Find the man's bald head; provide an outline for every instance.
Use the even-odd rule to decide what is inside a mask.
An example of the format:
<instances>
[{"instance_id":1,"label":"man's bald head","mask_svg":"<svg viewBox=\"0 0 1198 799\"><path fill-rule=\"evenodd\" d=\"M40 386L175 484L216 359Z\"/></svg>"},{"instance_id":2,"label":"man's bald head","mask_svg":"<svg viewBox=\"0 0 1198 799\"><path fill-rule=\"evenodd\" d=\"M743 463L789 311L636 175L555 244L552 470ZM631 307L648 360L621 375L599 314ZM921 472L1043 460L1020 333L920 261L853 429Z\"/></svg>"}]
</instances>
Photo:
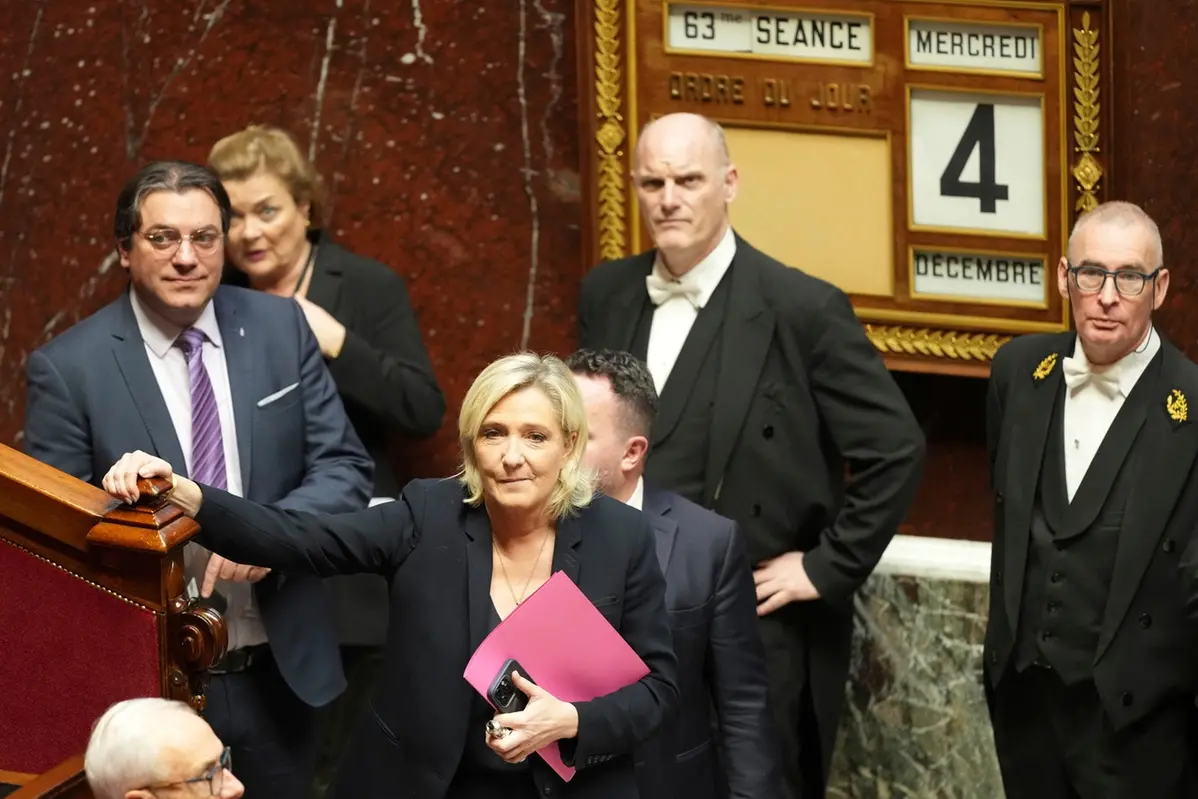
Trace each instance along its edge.
<instances>
[{"instance_id":1,"label":"man's bald head","mask_svg":"<svg viewBox=\"0 0 1198 799\"><path fill-rule=\"evenodd\" d=\"M1139 205L1125 201L1109 201L1099 205L1084 214L1076 221L1070 236L1068 249L1070 260L1077 260L1074 253L1076 242L1093 226L1109 226L1119 228L1141 228L1149 238L1152 257L1148 266L1152 269L1163 266L1163 245L1158 225Z\"/></svg>"},{"instance_id":2,"label":"man's bald head","mask_svg":"<svg viewBox=\"0 0 1198 799\"><path fill-rule=\"evenodd\" d=\"M673 139L700 142L706 137L706 143L711 149L704 154L711 156L718 167L725 168L731 165L731 159L724 131L720 124L701 115L690 113L673 113L652 120L643 126L639 138L635 157L638 164L646 148L659 148L664 140Z\"/></svg>"},{"instance_id":3,"label":"man's bald head","mask_svg":"<svg viewBox=\"0 0 1198 799\"><path fill-rule=\"evenodd\" d=\"M731 161L723 130L717 123L697 114L677 113L661 117L647 124L642 130L635 154L632 175L643 217L665 267L676 277L687 273L712 252L727 233L729 226L728 206L736 197L739 175Z\"/></svg>"}]
</instances>

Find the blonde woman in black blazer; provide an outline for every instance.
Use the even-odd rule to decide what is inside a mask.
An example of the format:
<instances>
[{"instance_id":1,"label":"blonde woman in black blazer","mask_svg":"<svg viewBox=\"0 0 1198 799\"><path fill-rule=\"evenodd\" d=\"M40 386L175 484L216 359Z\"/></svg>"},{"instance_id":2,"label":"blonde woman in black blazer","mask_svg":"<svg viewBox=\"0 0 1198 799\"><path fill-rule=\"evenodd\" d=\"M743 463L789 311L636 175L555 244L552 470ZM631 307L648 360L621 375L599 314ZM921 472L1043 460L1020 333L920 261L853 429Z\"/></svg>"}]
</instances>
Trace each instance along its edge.
<instances>
[{"instance_id":1,"label":"blonde woman in black blazer","mask_svg":"<svg viewBox=\"0 0 1198 799\"><path fill-rule=\"evenodd\" d=\"M581 461L587 437L585 413L577 385L563 363L555 357L520 354L499 359L484 370L467 393L458 422L464 466L459 480L416 480L406 486L399 501L344 516L316 516L260 506L173 475L168 463L140 452L127 454L111 468L102 483L113 496L135 502L138 478L165 477L176 483L170 498L201 525L200 543L236 562L323 575L373 571L389 578L392 611L383 674L335 784L334 795L342 799L405 796L414 799L531 799L542 796L576 799L637 799L631 751L655 732L677 704L676 665L664 603L665 582L656 561L654 532L641 512L594 493ZM501 718L513 732L494 740L484 732L493 711L461 677L471 653L494 626L556 571L564 571L594 603L650 668L646 678L591 702L566 703L520 681L531 697L527 710ZM534 752L555 741L578 772L570 783L562 782Z\"/></svg>"}]
</instances>

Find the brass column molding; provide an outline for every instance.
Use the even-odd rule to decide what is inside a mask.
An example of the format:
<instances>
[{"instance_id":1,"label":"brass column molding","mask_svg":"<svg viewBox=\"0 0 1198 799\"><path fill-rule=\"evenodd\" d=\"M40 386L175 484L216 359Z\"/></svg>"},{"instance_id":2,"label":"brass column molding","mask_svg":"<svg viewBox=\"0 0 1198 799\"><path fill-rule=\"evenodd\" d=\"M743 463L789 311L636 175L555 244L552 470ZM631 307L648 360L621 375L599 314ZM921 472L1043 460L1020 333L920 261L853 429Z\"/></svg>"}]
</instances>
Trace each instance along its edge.
<instances>
[{"instance_id":1,"label":"brass column molding","mask_svg":"<svg viewBox=\"0 0 1198 799\"><path fill-rule=\"evenodd\" d=\"M594 137L599 147L597 185L599 241L599 253L602 260L618 259L626 255L626 229L625 184L622 146L627 138L624 116L620 113L622 104L622 72L620 59L621 17L624 12L624 2L620 0L595 0L595 86L598 117L602 121Z\"/></svg>"},{"instance_id":2,"label":"brass column molding","mask_svg":"<svg viewBox=\"0 0 1198 799\"><path fill-rule=\"evenodd\" d=\"M1073 28L1075 81L1074 96L1074 128L1075 152L1080 153L1071 170L1077 184L1078 195L1074 210L1079 214L1090 211L1098 205L1097 188L1105 172L1096 155L1099 151L1099 132L1100 92L1098 31L1091 27L1090 12L1082 13L1082 28Z\"/></svg>"}]
</instances>

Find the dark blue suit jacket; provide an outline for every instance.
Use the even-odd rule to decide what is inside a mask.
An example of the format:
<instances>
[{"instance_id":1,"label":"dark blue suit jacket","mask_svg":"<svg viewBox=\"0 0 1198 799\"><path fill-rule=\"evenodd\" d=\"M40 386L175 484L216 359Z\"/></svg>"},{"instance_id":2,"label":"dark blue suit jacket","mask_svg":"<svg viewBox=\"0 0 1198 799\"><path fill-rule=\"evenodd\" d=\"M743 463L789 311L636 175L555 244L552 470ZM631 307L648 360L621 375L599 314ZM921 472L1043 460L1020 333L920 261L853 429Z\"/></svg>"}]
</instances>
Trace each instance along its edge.
<instances>
[{"instance_id":1,"label":"dark blue suit jacket","mask_svg":"<svg viewBox=\"0 0 1198 799\"><path fill-rule=\"evenodd\" d=\"M291 509L336 513L365 507L371 494L373 465L350 424L303 313L295 301L222 285L213 300L227 364L245 497ZM187 472L184 456L146 351L128 293L31 354L27 364L28 396L24 440L27 454L94 485L124 453L140 449L165 459L180 474ZM255 585L255 594L279 669L297 696L314 707L335 699L345 686L329 604L321 580L309 575L271 575ZM295 384L296 388L260 407L258 402Z\"/></svg>"},{"instance_id":2,"label":"dark blue suit jacket","mask_svg":"<svg viewBox=\"0 0 1198 799\"><path fill-rule=\"evenodd\" d=\"M641 796L657 799L778 799L782 796L773 716L771 712L763 645L756 613L756 592L740 533L735 523L677 495L645 486L643 510L655 531L658 560L666 580L666 603L678 666L679 702L677 714L640 753L637 772Z\"/></svg>"}]
</instances>

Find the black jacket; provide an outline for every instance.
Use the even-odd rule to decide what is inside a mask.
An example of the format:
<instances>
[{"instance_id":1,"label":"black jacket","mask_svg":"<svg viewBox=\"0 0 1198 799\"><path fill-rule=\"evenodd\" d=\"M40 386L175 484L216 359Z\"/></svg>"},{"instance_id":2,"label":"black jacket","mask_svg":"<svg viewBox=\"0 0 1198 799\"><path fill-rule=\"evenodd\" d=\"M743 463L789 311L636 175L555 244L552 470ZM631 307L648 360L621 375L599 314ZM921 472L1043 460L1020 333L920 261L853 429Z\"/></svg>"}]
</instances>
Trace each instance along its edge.
<instances>
[{"instance_id":1,"label":"black jacket","mask_svg":"<svg viewBox=\"0 0 1198 799\"><path fill-rule=\"evenodd\" d=\"M1198 692L1198 532L1198 431L1191 402L1198 398L1198 367L1162 338L1159 367L1151 366L1139 379L1155 381L1147 408L1131 418L1146 457L1132 484L1122 518L1113 572L1093 666L1093 677L1108 718L1117 730L1126 727L1168 701L1193 701ZM1047 441L1051 414L1063 382L1061 361L1074 353L1074 333L1019 336L1001 348L993 360L987 406L988 448L995 505L990 608L985 647L986 684L991 698L1011 659L1023 597L1031 518L1045 447L1063 443Z\"/></svg>"},{"instance_id":2,"label":"black jacket","mask_svg":"<svg viewBox=\"0 0 1198 799\"><path fill-rule=\"evenodd\" d=\"M720 333L719 373L706 459L703 505L739 524L751 564L795 550L803 551L808 574L822 600L795 604L762 619L768 659L780 658L800 666L781 670L793 684L771 683L772 701L796 694L809 673L825 770L831 758L848 673L852 627L851 597L875 567L914 500L925 458L925 439L906 401L859 322L846 295L832 285L768 257L737 236L737 251L724 280L731 280L726 317ZM584 278L579 313L581 347L629 350L646 298L645 278L652 269L656 253L650 252L598 265ZM674 381L691 379L676 366L663 390L649 456L652 469L652 447L679 412L666 401ZM675 486L655 475L657 486L671 490ZM795 762L798 752L783 751L782 758Z\"/></svg>"}]
</instances>

